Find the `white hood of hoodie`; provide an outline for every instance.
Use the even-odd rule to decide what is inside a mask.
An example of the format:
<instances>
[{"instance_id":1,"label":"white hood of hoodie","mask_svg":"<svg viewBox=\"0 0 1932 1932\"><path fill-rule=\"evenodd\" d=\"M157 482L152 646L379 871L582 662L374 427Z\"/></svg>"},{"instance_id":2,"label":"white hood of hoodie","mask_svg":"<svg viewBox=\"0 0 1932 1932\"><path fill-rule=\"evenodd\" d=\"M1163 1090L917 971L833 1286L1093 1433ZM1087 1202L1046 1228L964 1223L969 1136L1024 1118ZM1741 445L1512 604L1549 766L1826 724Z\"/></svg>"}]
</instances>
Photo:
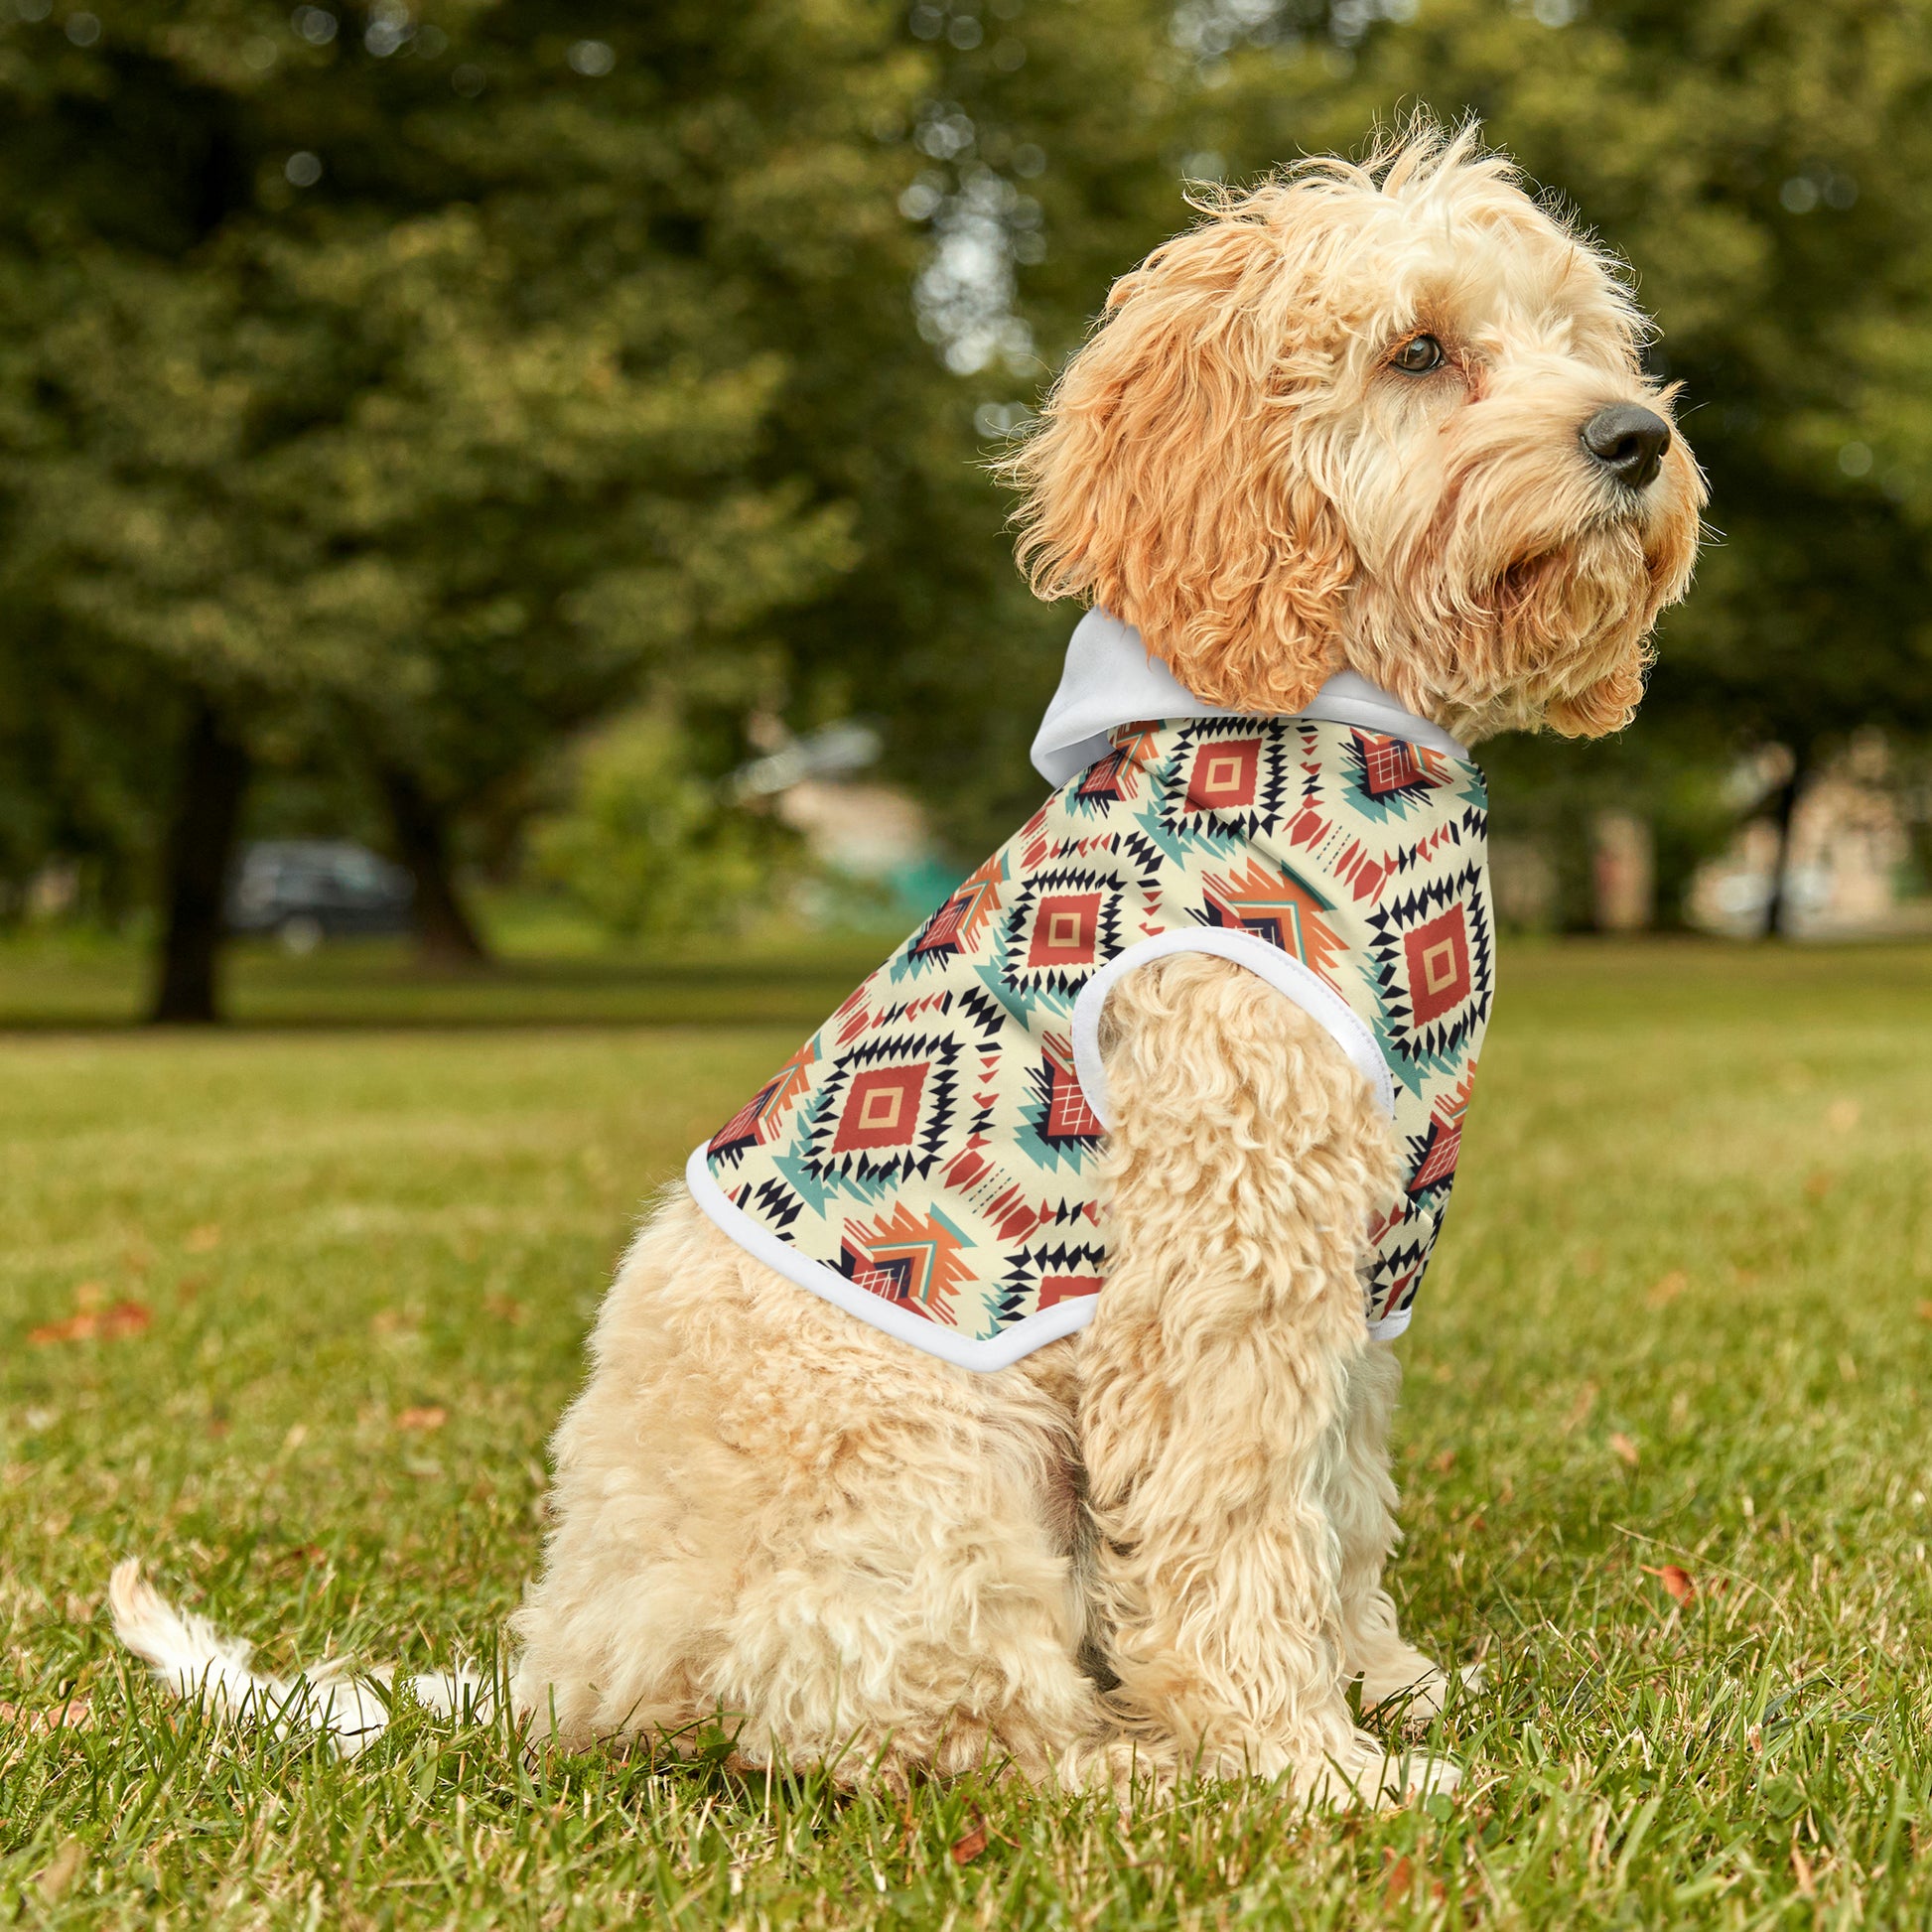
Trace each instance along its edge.
<instances>
[{"instance_id":1,"label":"white hood of hoodie","mask_svg":"<svg viewBox=\"0 0 1932 1932\"><path fill-rule=\"evenodd\" d=\"M1138 630L1095 608L1082 619L1069 639L1061 680L1032 747L1032 763L1055 788L1083 770L1110 750L1107 734L1119 726L1133 722L1192 717L1228 717L1242 714L1205 704L1186 691L1164 662L1150 656ZM1466 761L1470 753L1441 727L1408 711L1391 696L1350 670L1332 675L1299 716L1347 724L1418 744Z\"/></svg>"}]
</instances>

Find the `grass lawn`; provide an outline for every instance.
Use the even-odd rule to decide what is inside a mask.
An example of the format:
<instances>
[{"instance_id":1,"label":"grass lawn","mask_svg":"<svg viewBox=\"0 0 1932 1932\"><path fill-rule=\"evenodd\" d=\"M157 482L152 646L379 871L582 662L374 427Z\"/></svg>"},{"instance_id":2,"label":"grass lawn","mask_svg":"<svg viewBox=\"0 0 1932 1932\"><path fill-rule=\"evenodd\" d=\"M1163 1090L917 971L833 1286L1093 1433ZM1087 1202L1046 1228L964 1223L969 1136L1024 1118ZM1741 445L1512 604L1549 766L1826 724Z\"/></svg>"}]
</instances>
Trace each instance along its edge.
<instances>
[{"instance_id":1,"label":"grass lawn","mask_svg":"<svg viewBox=\"0 0 1932 1932\"><path fill-rule=\"evenodd\" d=\"M805 1035L891 950L900 933L801 940L784 928L732 941L694 941L671 957L642 958L586 949L587 929L561 920L540 923L516 914L491 921L495 969L457 979L424 975L403 939L330 944L308 957L293 957L269 940L230 943L221 975L224 1014L239 1026L320 1030L370 1026L451 1027L774 1024ZM147 1004L151 967L142 947L119 938L96 939L58 932L0 943L0 1031L120 1030L138 1019Z\"/></svg>"},{"instance_id":2,"label":"grass lawn","mask_svg":"<svg viewBox=\"0 0 1932 1932\"><path fill-rule=\"evenodd\" d=\"M47 1030L0 1039L0 1923L144 1926L1035 1925L1771 1926L1932 1924L1932 949L1739 951L1666 944L1511 950L1449 1230L1404 1353L1411 1377L1398 1442L1410 1540L1394 1585L1423 1646L1488 1670L1443 1726L1468 1777L1455 1801L1362 1821L1305 1820L1272 1788L1209 1787L1138 1816L977 1784L921 1792L909 1808L611 1754L526 1763L500 1730L439 1726L411 1711L360 1760L212 1727L168 1705L116 1660L101 1614L109 1565L143 1552L177 1597L259 1641L273 1667L341 1648L426 1667L461 1645L484 1653L538 1554L545 1432L578 1379L582 1333L639 1203L852 981L845 962L710 961L658 975L556 976L442 995L387 965L349 993L290 976L238 1003L255 1021L335 1020L202 1037ZM0 975L0 1007L19 1017L112 1018L95 1006Z\"/></svg>"}]
</instances>

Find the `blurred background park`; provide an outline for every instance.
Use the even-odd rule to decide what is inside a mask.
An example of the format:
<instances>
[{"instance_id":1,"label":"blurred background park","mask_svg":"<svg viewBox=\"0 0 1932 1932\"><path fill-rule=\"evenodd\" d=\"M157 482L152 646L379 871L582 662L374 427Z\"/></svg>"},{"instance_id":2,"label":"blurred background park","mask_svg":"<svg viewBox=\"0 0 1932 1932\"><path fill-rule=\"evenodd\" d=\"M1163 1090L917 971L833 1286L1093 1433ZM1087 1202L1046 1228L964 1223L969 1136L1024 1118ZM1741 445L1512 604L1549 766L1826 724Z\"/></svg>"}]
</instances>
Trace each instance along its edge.
<instances>
[{"instance_id":1,"label":"blurred background park","mask_svg":"<svg viewBox=\"0 0 1932 1932\"><path fill-rule=\"evenodd\" d=\"M0 1920L108 1926L760 1924L1599 1926L1932 1923L1932 0L0 0ZM100 1614L109 1566L136 1552L278 1669L320 1654L484 1656L538 1556L547 1431L580 1378L582 1337L643 1197L1042 794L1025 755L1076 614L1027 596L989 473L1123 270L1189 218L1184 190L1340 148L1415 107L1469 114L1630 262L1711 489L1712 538L1634 728L1609 743L1503 738L1486 746L1502 943L1500 1010L1397 1427L1408 1540L1393 1587L1426 1647L1489 1671L1448 1721L1466 1801L1325 1832L1261 1790L1152 1823L991 1790L869 1808L616 1756L531 1763L512 1737L408 1720L349 1767L257 1733L230 1748L121 1677Z\"/></svg>"},{"instance_id":2,"label":"blurred background park","mask_svg":"<svg viewBox=\"0 0 1932 1932\"><path fill-rule=\"evenodd\" d=\"M1521 932L1695 928L1734 940L1895 936L1932 930L1932 26L1921 0L763 0L586 5L510 0L285 8L242 0L0 0L0 1016L24 1022L281 1015L453 981L454 1011L500 1011L509 986L598 1002L618 963L681 962L694 1000L722 969L901 931L1040 795L1024 755L1076 613L1032 602L1012 567L1003 494L987 474L1123 269L1187 220L1186 183L1241 180L1426 104L1448 120L1469 113L1629 261L1662 332L1650 354L1711 477L1714 537L1689 604L1669 617L1642 720L1613 743L1503 740L1488 746L1500 912Z\"/></svg>"}]
</instances>

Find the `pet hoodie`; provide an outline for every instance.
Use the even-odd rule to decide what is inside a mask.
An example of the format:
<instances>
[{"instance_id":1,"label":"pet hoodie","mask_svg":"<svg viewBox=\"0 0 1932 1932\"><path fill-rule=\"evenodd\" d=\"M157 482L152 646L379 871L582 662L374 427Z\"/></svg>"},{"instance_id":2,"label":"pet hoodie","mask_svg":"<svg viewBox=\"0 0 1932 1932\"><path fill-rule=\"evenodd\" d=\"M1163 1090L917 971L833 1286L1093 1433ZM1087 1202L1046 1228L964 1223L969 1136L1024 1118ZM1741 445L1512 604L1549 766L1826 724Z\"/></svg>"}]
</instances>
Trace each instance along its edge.
<instances>
[{"instance_id":1,"label":"pet hoodie","mask_svg":"<svg viewBox=\"0 0 1932 1932\"><path fill-rule=\"evenodd\" d=\"M1372 1335L1402 1332L1443 1218L1492 992L1493 962L1483 777L1459 744L1351 672L1334 676L1297 717L1249 717L1202 705L1146 651L1138 631L1094 611L1074 630L1061 683L1033 749L1034 764L1056 789L1020 831L980 866L688 1163L686 1180L699 1205L734 1241L792 1281L899 1339L969 1369L993 1371L1089 1322L1108 1279L1108 1212L1096 1179L1111 1111L1096 1034L1108 990L1137 965L1178 951L1210 953L1251 970L1328 1030L1392 1118L1404 1173L1399 1193L1365 1230L1364 1309Z\"/></svg>"}]
</instances>

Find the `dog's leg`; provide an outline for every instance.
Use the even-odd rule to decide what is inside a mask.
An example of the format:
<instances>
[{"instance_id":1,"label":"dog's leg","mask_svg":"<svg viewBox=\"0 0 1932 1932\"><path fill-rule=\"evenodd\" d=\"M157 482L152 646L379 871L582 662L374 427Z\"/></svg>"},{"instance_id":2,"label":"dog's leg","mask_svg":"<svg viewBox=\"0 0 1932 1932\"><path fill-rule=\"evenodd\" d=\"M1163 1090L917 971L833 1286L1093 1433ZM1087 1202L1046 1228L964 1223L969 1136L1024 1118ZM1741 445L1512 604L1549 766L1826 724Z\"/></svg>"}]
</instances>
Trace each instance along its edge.
<instances>
[{"instance_id":1,"label":"dog's leg","mask_svg":"<svg viewBox=\"0 0 1932 1932\"><path fill-rule=\"evenodd\" d=\"M1393 1186L1393 1143L1365 1083L1322 1029L1255 976L1218 959L1182 955L1151 964L1115 990L1102 1039L1118 1122L1111 1139L1113 1264L1082 1353L1081 1435L1097 1541L1095 1590L1107 1657L1128 1717L1210 1773L1293 1771L1298 1792L1320 1799L1383 1798L1453 1783L1453 1766L1387 1762L1382 1744L1355 1728L1347 1707L1341 1550L1328 1503L1346 1430L1349 1379L1367 1347L1356 1262L1370 1209Z\"/></svg>"},{"instance_id":2,"label":"dog's leg","mask_svg":"<svg viewBox=\"0 0 1932 1932\"><path fill-rule=\"evenodd\" d=\"M1101 1727L1097 1689L1078 1663L1085 1604L1073 1575L1077 1503L1070 1374L1052 1371L1075 1347L1070 1338L996 1376L956 1369L834 1309L748 1257L678 1194L639 1237L599 1318L594 1377L559 1429L546 1570L515 1620L524 1644L512 1696L538 1736L574 1745L617 1734L693 1736L716 1721L735 1732L744 1762L828 1765L841 1780L901 1786L916 1767L951 1772L1003 1761L1038 1781L1056 1776L1072 1741Z\"/></svg>"},{"instance_id":3,"label":"dog's leg","mask_svg":"<svg viewBox=\"0 0 1932 1932\"><path fill-rule=\"evenodd\" d=\"M802 1412L803 1382L787 1378L791 1420L773 1423L777 1402L747 1402L733 1417L753 1452L783 1461L788 1476L744 1563L742 1589L706 1678L718 1700L747 1713L741 1747L748 1760L825 1761L841 1779L903 1788L913 1773L1004 1769L1040 1784L1062 1775L1068 1742L1102 1727L1098 1690L1080 1666L1085 1607L1074 1575L1075 1510L1073 1419L1027 1371L986 1376L949 1367L835 1311L824 1310L814 1415ZM784 1283L789 1334L801 1328L794 1288Z\"/></svg>"},{"instance_id":4,"label":"dog's leg","mask_svg":"<svg viewBox=\"0 0 1932 1932\"><path fill-rule=\"evenodd\" d=\"M1443 1670L1400 1636L1395 1605L1382 1585L1384 1566L1400 1535L1395 1518L1398 1497L1390 1472L1388 1438L1402 1373L1390 1344L1371 1340L1352 1368L1340 1451L1329 1482L1327 1507L1339 1542L1343 1652L1348 1676L1361 1679L1364 1711L1386 1704L1400 1708L1411 1723L1426 1722L1441 1712L1448 1687Z\"/></svg>"}]
</instances>

